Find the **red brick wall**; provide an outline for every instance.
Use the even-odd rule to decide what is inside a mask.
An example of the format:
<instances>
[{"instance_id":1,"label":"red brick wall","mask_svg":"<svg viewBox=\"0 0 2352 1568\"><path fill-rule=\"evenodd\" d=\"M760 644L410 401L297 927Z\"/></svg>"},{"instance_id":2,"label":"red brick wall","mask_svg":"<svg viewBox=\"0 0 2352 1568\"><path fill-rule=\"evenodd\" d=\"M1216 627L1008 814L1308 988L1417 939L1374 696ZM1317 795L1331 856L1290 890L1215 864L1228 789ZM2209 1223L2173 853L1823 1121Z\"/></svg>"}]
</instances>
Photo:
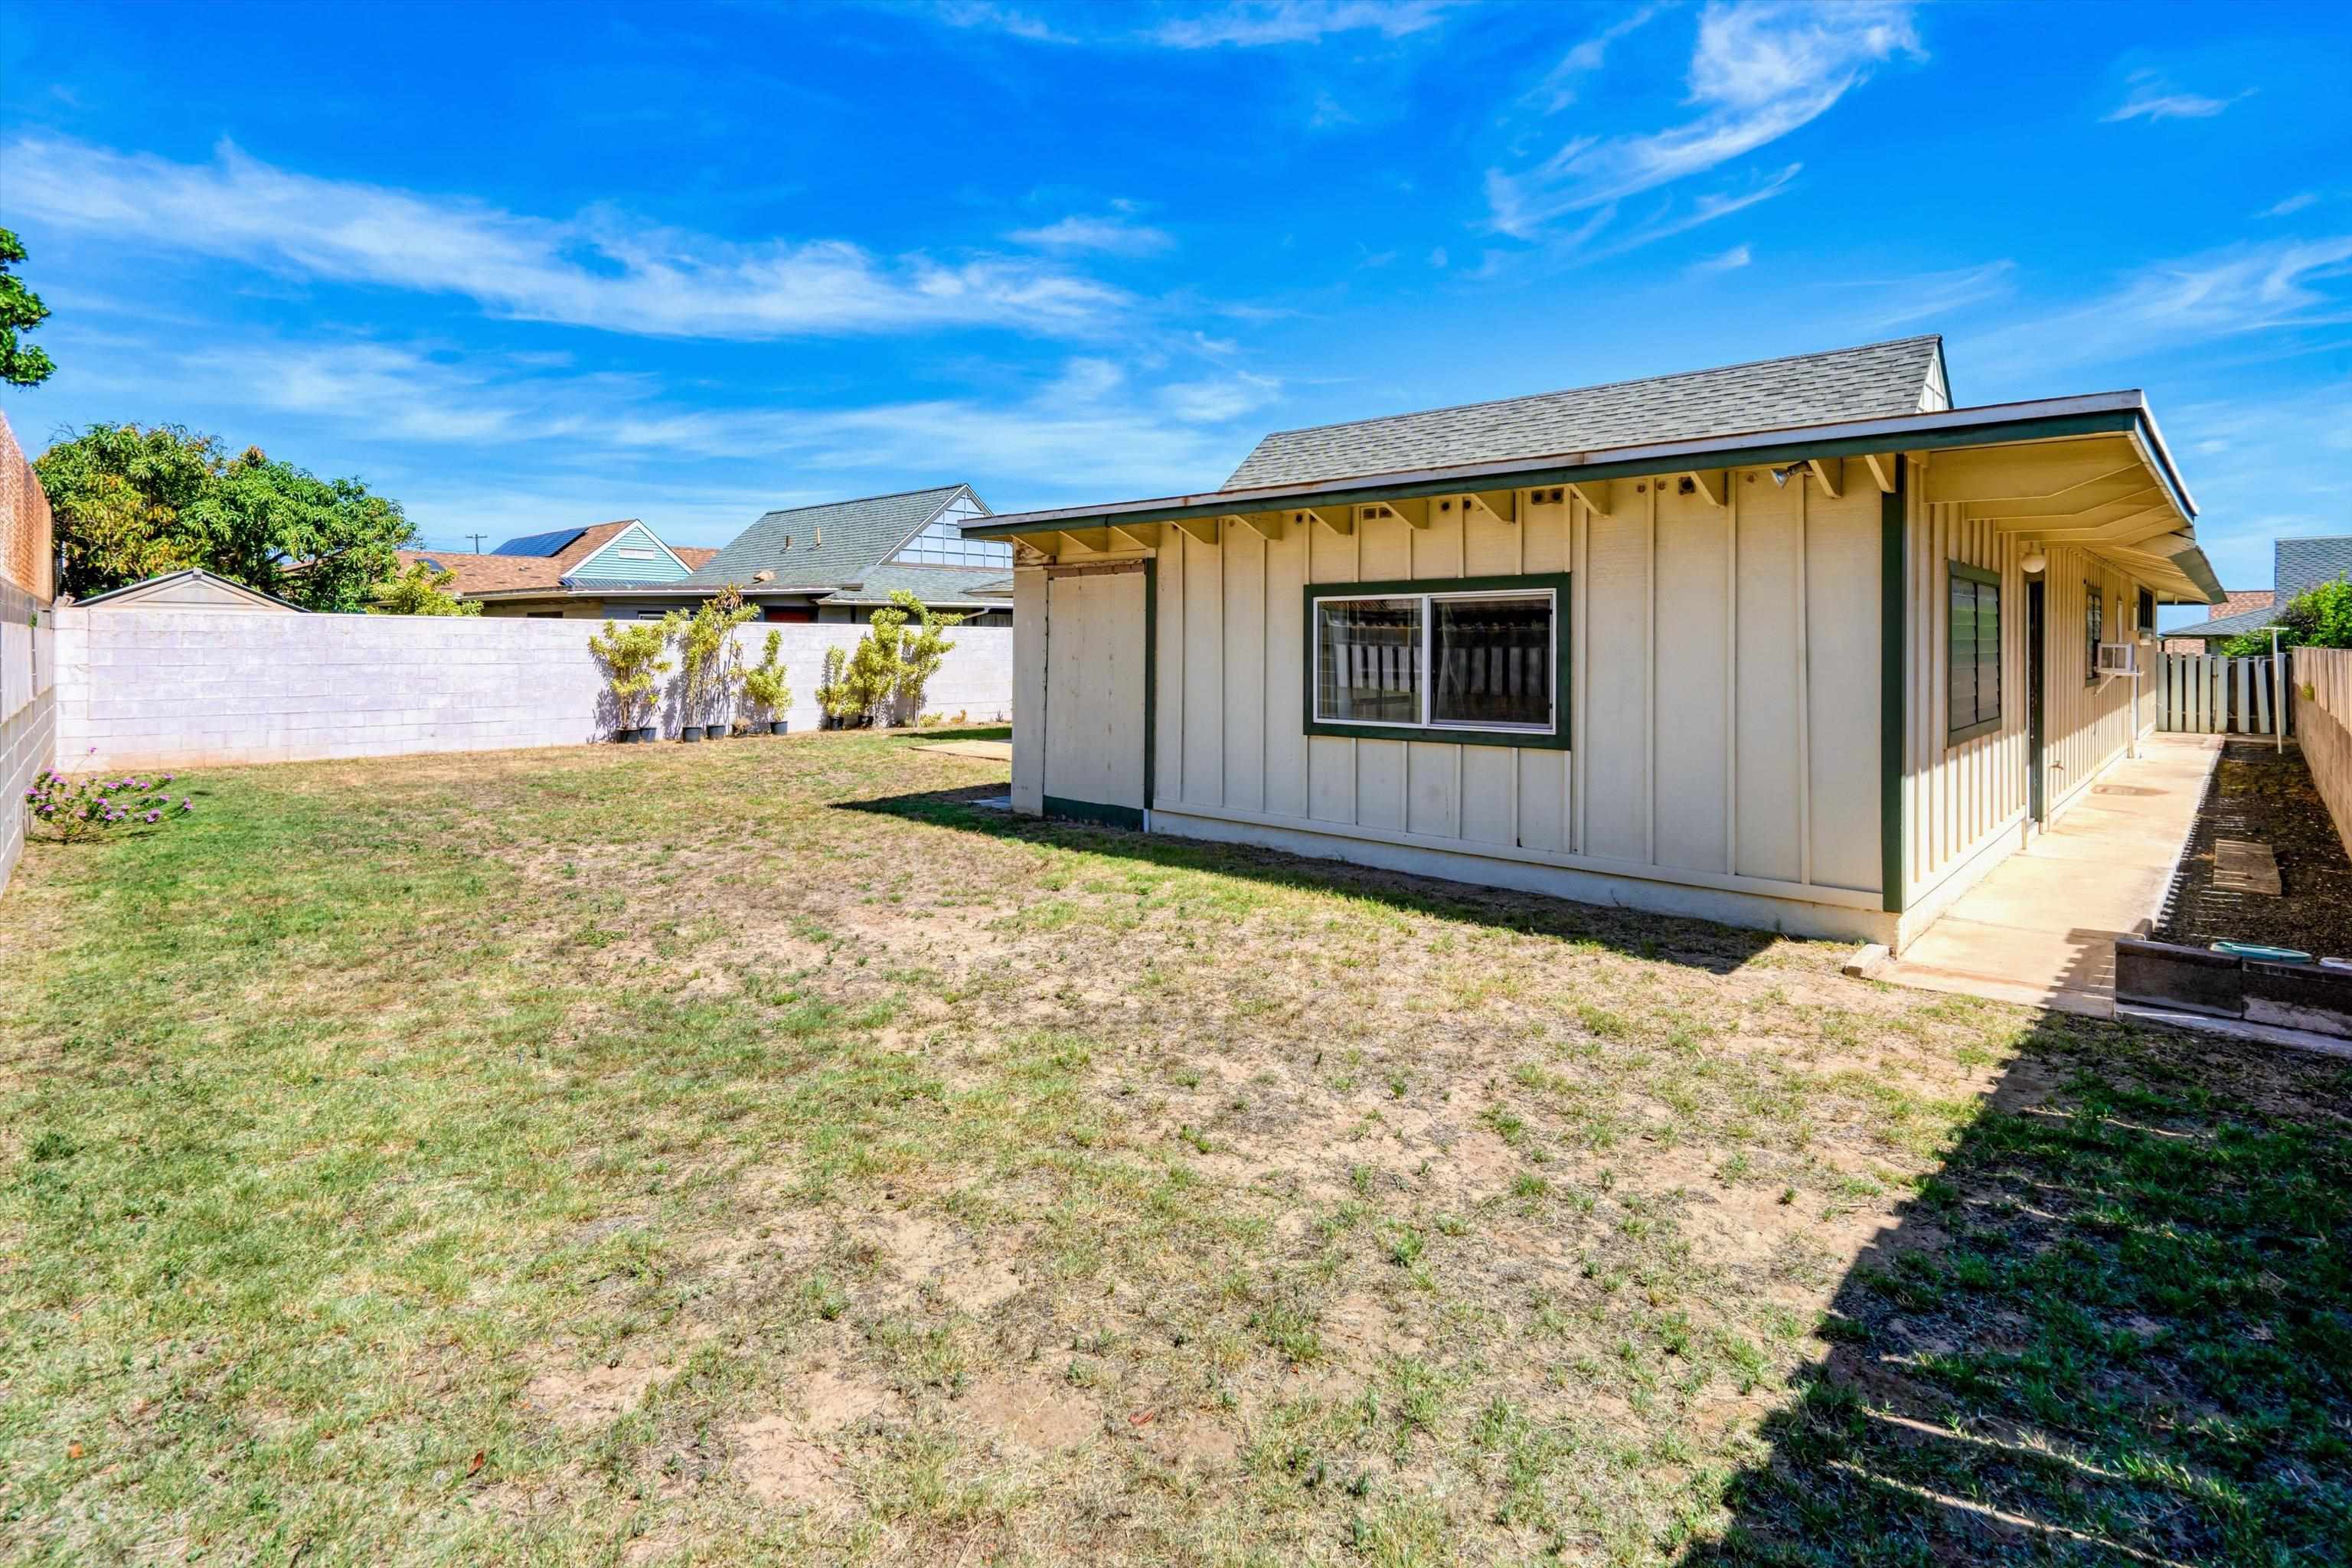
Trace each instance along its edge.
<instances>
[{"instance_id":1,"label":"red brick wall","mask_svg":"<svg viewBox=\"0 0 2352 1568\"><path fill-rule=\"evenodd\" d=\"M16 440L4 414L0 416L0 575L45 604L53 598L54 548L51 508L37 479Z\"/></svg>"}]
</instances>

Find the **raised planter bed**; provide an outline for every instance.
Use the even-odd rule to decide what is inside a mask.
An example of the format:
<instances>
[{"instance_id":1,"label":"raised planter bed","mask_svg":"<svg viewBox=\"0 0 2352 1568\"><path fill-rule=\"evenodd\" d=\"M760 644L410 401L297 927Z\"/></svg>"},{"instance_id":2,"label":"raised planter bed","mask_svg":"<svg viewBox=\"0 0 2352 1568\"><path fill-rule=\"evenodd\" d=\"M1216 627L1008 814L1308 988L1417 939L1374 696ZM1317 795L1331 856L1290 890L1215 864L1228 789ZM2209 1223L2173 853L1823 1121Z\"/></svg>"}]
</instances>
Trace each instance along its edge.
<instances>
[{"instance_id":1,"label":"raised planter bed","mask_svg":"<svg viewBox=\"0 0 2352 1568\"><path fill-rule=\"evenodd\" d=\"M2294 963L2244 958L2208 949L2121 937L2116 942L2116 995L2122 1002L2242 1019L2248 1022L2352 1038L2352 970L2314 963Z\"/></svg>"}]
</instances>

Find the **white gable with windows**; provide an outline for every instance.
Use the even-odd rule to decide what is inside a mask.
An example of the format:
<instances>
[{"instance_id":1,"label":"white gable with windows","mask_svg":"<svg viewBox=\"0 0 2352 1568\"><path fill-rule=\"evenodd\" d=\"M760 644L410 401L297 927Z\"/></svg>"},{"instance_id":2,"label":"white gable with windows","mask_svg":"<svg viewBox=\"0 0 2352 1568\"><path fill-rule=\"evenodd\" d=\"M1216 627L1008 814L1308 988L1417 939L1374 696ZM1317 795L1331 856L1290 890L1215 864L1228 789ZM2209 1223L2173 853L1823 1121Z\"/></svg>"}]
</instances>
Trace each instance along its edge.
<instances>
[{"instance_id":1,"label":"white gable with windows","mask_svg":"<svg viewBox=\"0 0 2352 1568\"><path fill-rule=\"evenodd\" d=\"M960 491L942 511L908 538L890 559L903 563L1010 569L1013 566L1013 548L1009 542L966 538L961 531L962 524L983 520L992 514L968 489Z\"/></svg>"}]
</instances>

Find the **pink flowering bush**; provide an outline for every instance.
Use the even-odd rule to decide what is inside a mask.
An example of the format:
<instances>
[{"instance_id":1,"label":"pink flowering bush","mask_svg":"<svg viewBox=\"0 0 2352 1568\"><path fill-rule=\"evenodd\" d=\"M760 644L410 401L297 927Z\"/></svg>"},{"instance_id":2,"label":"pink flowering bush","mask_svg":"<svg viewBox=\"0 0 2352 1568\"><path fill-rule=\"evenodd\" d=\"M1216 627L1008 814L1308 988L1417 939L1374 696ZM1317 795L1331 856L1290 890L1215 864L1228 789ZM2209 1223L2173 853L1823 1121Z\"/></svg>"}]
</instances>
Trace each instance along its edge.
<instances>
[{"instance_id":1,"label":"pink flowering bush","mask_svg":"<svg viewBox=\"0 0 2352 1568\"><path fill-rule=\"evenodd\" d=\"M52 767L37 773L24 798L31 822L46 826L58 838L69 844L134 825L152 826L193 813L193 803L185 795L173 801L165 789L173 783L173 775L73 778Z\"/></svg>"}]
</instances>

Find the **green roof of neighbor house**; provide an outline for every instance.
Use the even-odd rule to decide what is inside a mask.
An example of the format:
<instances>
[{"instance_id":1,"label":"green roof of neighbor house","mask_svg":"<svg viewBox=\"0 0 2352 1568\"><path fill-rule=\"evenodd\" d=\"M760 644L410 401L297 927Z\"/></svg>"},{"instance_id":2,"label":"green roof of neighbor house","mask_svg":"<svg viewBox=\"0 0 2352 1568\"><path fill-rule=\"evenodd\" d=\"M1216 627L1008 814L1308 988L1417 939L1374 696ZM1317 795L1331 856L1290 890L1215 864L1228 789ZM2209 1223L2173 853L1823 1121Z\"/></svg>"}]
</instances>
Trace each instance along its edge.
<instances>
[{"instance_id":1,"label":"green roof of neighbor house","mask_svg":"<svg viewBox=\"0 0 2352 1568\"><path fill-rule=\"evenodd\" d=\"M1932 334L1874 344L1267 435L1227 481L1225 489L1241 489L1649 443L1692 439L1758 430L1935 412L1950 406L1940 336Z\"/></svg>"},{"instance_id":2,"label":"green roof of neighbor house","mask_svg":"<svg viewBox=\"0 0 2352 1568\"><path fill-rule=\"evenodd\" d=\"M949 509L961 497L969 496L979 513L989 510L965 484L952 484L887 495L772 510L761 516L685 582L688 586L715 588L732 583L748 592L826 590L864 580L911 535ZM769 581L757 581L755 574L762 570L774 574Z\"/></svg>"},{"instance_id":3,"label":"green roof of neighbor house","mask_svg":"<svg viewBox=\"0 0 2352 1568\"><path fill-rule=\"evenodd\" d=\"M2278 609L2312 587L2338 579L2352 580L2352 535L2278 539L2274 543L2274 589L2270 602L2260 607L2165 630L2167 637L2227 638L2254 633L2276 624Z\"/></svg>"}]
</instances>

